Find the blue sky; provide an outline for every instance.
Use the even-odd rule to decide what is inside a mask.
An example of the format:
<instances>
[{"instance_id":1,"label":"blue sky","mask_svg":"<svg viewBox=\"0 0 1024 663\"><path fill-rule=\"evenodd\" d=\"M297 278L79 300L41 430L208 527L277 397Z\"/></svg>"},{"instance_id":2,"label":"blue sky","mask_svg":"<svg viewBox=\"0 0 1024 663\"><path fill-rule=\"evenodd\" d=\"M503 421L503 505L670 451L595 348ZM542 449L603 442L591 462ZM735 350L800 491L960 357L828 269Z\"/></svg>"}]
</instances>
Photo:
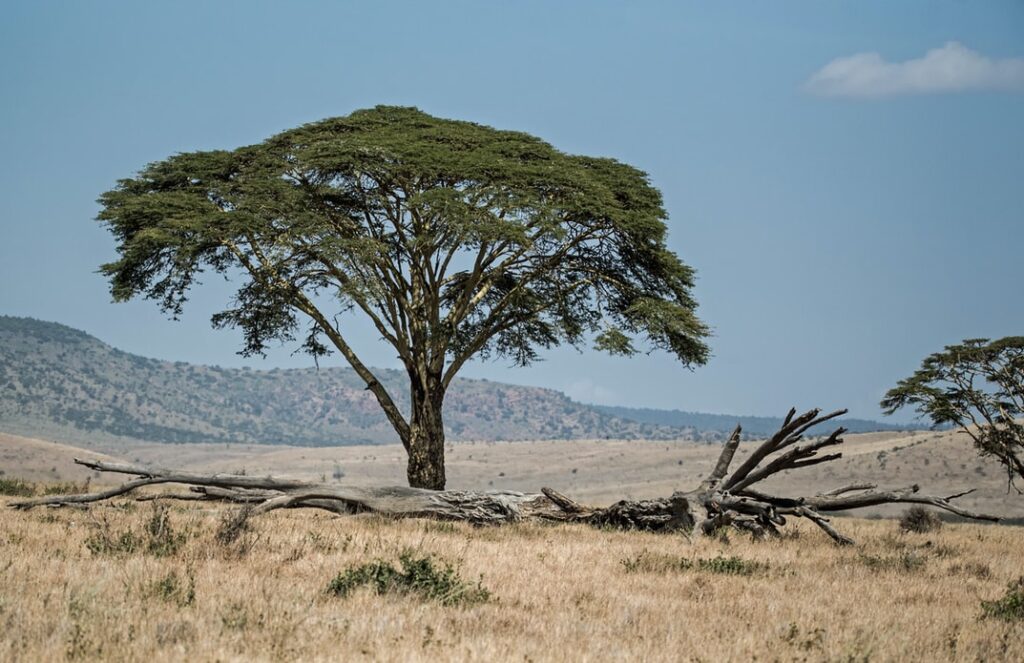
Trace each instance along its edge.
<instances>
[{"instance_id":1,"label":"blue sky","mask_svg":"<svg viewBox=\"0 0 1024 663\"><path fill-rule=\"evenodd\" d=\"M345 2L7 3L0 32L0 313L34 316L81 328L126 351L169 359L230 365L301 366L311 361L282 349L263 361L238 358L239 337L209 328L208 319L232 292L221 282L203 284L181 322L168 322L149 301L114 305L95 267L113 257L114 241L93 219L98 195L148 162L185 150L238 147L302 123L382 103L418 106L429 113L534 133L567 152L614 157L644 169L663 192L670 215L670 246L698 270L700 314L714 329L712 362L690 373L659 353L627 359L557 349L534 367L519 370L499 362L468 365L464 375L558 388L583 401L731 413L780 414L791 406L849 407L856 416L877 417L879 396L930 352L963 338L1024 333L1021 249L1024 244L1024 2L809 2L762 3L600 2ZM370 364L394 366L394 356L364 327L353 325L357 348Z\"/></svg>"}]
</instances>

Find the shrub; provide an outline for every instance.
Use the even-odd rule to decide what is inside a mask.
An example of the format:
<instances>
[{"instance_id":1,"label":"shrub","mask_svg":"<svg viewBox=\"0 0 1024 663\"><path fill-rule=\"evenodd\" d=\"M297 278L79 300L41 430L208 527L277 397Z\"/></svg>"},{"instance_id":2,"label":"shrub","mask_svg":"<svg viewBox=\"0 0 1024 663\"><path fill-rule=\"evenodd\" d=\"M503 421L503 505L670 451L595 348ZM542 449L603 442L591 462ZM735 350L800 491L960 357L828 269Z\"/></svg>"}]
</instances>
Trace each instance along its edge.
<instances>
[{"instance_id":1,"label":"shrub","mask_svg":"<svg viewBox=\"0 0 1024 663\"><path fill-rule=\"evenodd\" d=\"M922 506L916 505L905 510L899 521L899 527L902 532L926 533L939 530L942 526L942 520L933 512Z\"/></svg>"},{"instance_id":2,"label":"shrub","mask_svg":"<svg viewBox=\"0 0 1024 663\"><path fill-rule=\"evenodd\" d=\"M983 617L999 619L1006 621L1019 621L1024 620L1024 575L1009 584L1003 597L993 601L982 601Z\"/></svg>"},{"instance_id":3,"label":"shrub","mask_svg":"<svg viewBox=\"0 0 1024 663\"><path fill-rule=\"evenodd\" d=\"M425 600L433 600L447 606L475 604L489 600L490 592L478 583L469 583L462 579L457 569L448 563L437 564L435 559L429 556L417 556L411 551L405 551L399 555L400 568L396 568L393 564L380 560L350 567L336 576L328 585L327 593L343 598L359 587L369 585L380 595L392 593L415 595Z\"/></svg>"}]
</instances>

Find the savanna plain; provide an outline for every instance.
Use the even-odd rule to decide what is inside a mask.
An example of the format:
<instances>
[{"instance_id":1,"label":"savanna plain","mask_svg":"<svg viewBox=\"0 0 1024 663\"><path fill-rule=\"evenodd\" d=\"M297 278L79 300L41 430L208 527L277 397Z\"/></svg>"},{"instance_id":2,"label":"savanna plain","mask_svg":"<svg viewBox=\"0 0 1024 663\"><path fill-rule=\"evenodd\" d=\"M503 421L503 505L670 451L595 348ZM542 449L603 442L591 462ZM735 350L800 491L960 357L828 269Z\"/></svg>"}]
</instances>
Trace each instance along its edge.
<instances>
[{"instance_id":1,"label":"savanna plain","mask_svg":"<svg viewBox=\"0 0 1024 663\"><path fill-rule=\"evenodd\" d=\"M1024 572L1024 530L1016 526L949 523L928 532L902 531L895 519L836 518L836 525L858 543L840 548L809 522L789 522L781 538L758 542L740 533L705 538L605 530L579 525L522 524L494 527L362 515L343 517L307 509L277 511L247 520L236 507L200 503L121 500L81 509L0 510L0 660L225 660L836 661L1024 661L1024 589L1011 587ZM599 505L619 497L657 495L692 486L712 464L718 448L706 444L598 442L455 445L451 451L452 482L474 488L542 482ZM825 491L852 476L897 486L910 474L937 493L967 486L980 487L965 503L1011 517L1020 500L1006 494L1004 481L949 432L849 436L847 454L828 475L799 477ZM266 449L245 456L252 470L299 476L338 473L337 481L380 483L390 476L394 448ZM65 490L69 482L109 480L73 472L70 456L100 456L100 452L4 435L2 465L9 488L20 473L33 482L32 491ZM149 462L216 469L240 470L242 449L152 447L137 451ZM783 476L777 489L807 492L805 484L787 486Z\"/></svg>"}]
</instances>

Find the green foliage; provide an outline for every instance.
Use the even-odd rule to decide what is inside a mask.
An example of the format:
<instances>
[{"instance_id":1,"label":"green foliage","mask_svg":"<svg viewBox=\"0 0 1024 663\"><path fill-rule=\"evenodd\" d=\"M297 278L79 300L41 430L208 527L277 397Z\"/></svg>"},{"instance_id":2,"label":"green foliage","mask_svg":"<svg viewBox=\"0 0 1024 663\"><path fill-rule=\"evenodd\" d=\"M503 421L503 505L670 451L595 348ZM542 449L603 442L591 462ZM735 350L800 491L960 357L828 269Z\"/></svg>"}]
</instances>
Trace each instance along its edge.
<instances>
[{"instance_id":1,"label":"green foliage","mask_svg":"<svg viewBox=\"0 0 1024 663\"><path fill-rule=\"evenodd\" d=\"M13 478L0 478L0 495L19 497L30 497L35 495L36 490L34 484L25 481L21 479Z\"/></svg>"},{"instance_id":2,"label":"green foliage","mask_svg":"<svg viewBox=\"0 0 1024 663\"><path fill-rule=\"evenodd\" d=\"M626 571L632 573L638 572L657 573L696 571L725 575L737 575L748 576L765 571L769 568L767 563L743 559L737 556L725 556L719 555L713 558L702 558L694 560L684 557L656 554L644 551L634 557L624 558L621 562Z\"/></svg>"},{"instance_id":3,"label":"green foliage","mask_svg":"<svg viewBox=\"0 0 1024 663\"><path fill-rule=\"evenodd\" d=\"M351 567L340 573L328 584L327 592L335 596L344 597L361 586L370 586L380 595L391 593L415 595L425 600L436 601L446 606L469 605L490 600L490 592L479 584L468 583L461 578L456 568L444 562L439 566L437 561L429 556L417 556L413 551L405 551L399 555L399 569L389 562L378 560Z\"/></svg>"},{"instance_id":4,"label":"green foliage","mask_svg":"<svg viewBox=\"0 0 1024 663\"><path fill-rule=\"evenodd\" d=\"M992 618L1007 621L1024 621L1024 575L1015 581L1009 584L1003 597L993 601L982 601L983 617Z\"/></svg>"},{"instance_id":5,"label":"green foliage","mask_svg":"<svg viewBox=\"0 0 1024 663\"><path fill-rule=\"evenodd\" d=\"M1006 468L1011 486L1015 477L1024 477L1024 426L1017 420L1024 416L1024 337L1008 337L997 340L969 339L958 345L951 345L925 359L920 369L889 391L880 404L888 415L904 407L911 407L937 425L951 424L959 427L969 435L982 455L995 457Z\"/></svg>"}]
</instances>

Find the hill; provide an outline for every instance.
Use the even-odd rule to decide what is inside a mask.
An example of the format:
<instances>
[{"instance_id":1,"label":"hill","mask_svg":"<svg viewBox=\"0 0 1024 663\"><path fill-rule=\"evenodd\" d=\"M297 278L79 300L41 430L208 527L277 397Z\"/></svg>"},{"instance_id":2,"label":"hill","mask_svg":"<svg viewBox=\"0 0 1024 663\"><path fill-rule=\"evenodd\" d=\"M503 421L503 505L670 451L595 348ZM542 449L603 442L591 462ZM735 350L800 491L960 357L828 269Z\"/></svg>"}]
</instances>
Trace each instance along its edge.
<instances>
[{"instance_id":1,"label":"hill","mask_svg":"<svg viewBox=\"0 0 1024 663\"><path fill-rule=\"evenodd\" d=\"M393 443L397 439L377 403L352 369L345 368L249 370L163 361L122 352L86 333L60 324L0 315L0 431L79 444L93 444L130 440L171 443L283 444L309 446ZM718 440L734 426L738 417L623 408L606 408L577 403L556 390L504 384L485 380L456 379L448 393L445 412L447 432L450 440L637 439L679 439ZM404 372L381 369L377 374L405 410L408 406ZM779 426L779 418L741 418L751 435L761 434ZM855 420L843 423L855 431L883 429L883 424Z\"/></svg>"},{"instance_id":2,"label":"hill","mask_svg":"<svg viewBox=\"0 0 1024 663\"><path fill-rule=\"evenodd\" d=\"M89 335L61 324L0 315L0 431L81 443L125 439L175 443L276 443L298 445L378 444L397 441L377 403L353 370L345 368L248 370L162 361L122 352ZM447 433L455 440L567 439L608 437L631 438L689 437L694 431L621 419L576 402L554 390L464 379L454 382L446 402ZM385 369L377 373L403 408L408 408L404 372Z\"/></svg>"}]
</instances>

